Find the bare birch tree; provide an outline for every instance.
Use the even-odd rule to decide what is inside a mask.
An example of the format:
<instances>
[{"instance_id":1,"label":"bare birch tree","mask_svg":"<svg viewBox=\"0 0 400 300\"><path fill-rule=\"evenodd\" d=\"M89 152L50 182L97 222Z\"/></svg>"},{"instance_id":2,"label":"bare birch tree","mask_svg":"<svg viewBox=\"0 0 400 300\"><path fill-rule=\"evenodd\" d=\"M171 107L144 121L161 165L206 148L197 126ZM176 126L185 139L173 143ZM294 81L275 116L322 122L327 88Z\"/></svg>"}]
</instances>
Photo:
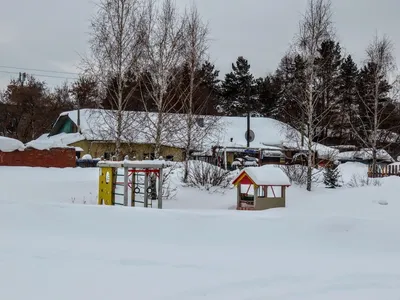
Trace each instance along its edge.
<instances>
[{"instance_id":1,"label":"bare birch tree","mask_svg":"<svg viewBox=\"0 0 400 300\"><path fill-rule=\"evenodd\" d=\"M308 4L307 10L300 24L300 30L297 42L298 51L305 63L305 84L300 96L296 100L301 111L302 118L306 128L306 135L307 139L306 143L307 153L307 190L311 192L312 186L312 173L314 166L314 152L313 141L316 136L316 130L324 116L321 115L317 116L316 108L321 98L322 94L317 87L317 69L316 60L319 54L318 50L323 41L327 40L332 37L331 4L330 0L310 0ZM326 116L330 112L327 108L322 114Z\"/></svg>"},{"instance_id":2,"label":"bare birch tree","mask_svg":"<svg viewBox=\"0 0 400 300\"><path fill-rule=\"evenodd\" d=\"M399 126L397 120L394 125L389 119L398 113L396 106L388 97L389 91L394 84L389 84L391 72L396 68L393 53L393 47L392 43L387 36L380 37L376 35L366 50L367 57L365 70L368 70L368 82L359 87L357 92L359 99L359 105L358 110L363 112L363 114L354 112L358 122L352 125L354 133L361 143L372 156L372 168L375 172L377 168L377 158L379 143L383 142L383 144L389 145L397 140L391 136L392 130L398 131Z\"/></svg>"},{"instance_id":3,"label":"bare birch tree","mask_svg":"<svg viewBox=\"0 0 400 300\"><path fill-rule=\"evenodd\" d=\"M139 0L102 0L97 5L97 12L91 22L90 56L83 58L84 71L95 78L99 84L100 89L103 93L108 95L108 99L111 109L110 111L101 111L104 115L104 121L110 130L108 136L110 140L115 140L115 154L117 158L120 156L122 139L125 130L132 126L131 122L133 118L124 114L128 102L132 94L134 89L127 92L125 87L128 74L134 74L138 67L139 59L143 53L144 23L144 8L143 1Z\"/></svg>"},{"instance_id":4,"label":"bare birch tree","mask_svg":"<svg viewBox=\"0 0 400 300\"><path fill-rule=\"evenodd\" d=\"M204 140L207 136L212 135L212 131L215 131L217 124L217 117L203 115L208 104L208 99L210 95L205 95L201 91L203 80L200 70L206 58L208 47L208 41L209 29L207 24L204 24L195 5L193 5L185 13L185 23L183 35L184 41L184 58L187 69L188 84L187 88L184 92L183 99L182 112L184 115L184 122L185 124L183 132L182 140L185 150L185 156L183 182L187 183L190 169L189 161L191 151L195 149L197 150L202 149Z\"/></svg>"},{"instance_id":5,"label":"bare birch tree","mask_svg":"<svg viewBox=\"0 0 400 300\"><path fill-rule=\"evenodd\" d=\"M180 67L183 63L183 37L184 23L182 18L172 0L164 0L160 5L156 5L153 0L149 0L146 7L146 33L142 74L142 82L141 86L143 98L143 104L147 113L147 117L144 123L146 127L145 132L154 145L154 155L157 159L161 154L161 148L167 139L171 145L172 133L179 129L172 124L176 118L169 114L174 111L175 91L172 89L168 89L170 83L175 81Z\"/></svg>"}]
</instances>

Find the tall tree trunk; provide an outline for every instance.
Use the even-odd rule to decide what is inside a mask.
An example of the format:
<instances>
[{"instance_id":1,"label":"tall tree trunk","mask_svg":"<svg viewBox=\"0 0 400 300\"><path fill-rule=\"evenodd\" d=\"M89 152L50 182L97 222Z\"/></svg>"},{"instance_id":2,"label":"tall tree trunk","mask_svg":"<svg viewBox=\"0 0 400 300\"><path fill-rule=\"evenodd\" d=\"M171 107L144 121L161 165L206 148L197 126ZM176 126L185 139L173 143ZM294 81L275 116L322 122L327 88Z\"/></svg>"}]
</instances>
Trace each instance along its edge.
<instances>
[{"instance_id":1,"label":"tall tree trunk","mask_svg":"<svg viewBox=\"0 0 400 300\"><path fill-rule=\"evenodd\" d=\"M311 192L312 186L312 181L313 159L313 149L312 145L313 141L313 129L314 131L313 124L313 117L314 113L313 108L314 110L313 103L313 86L314 76L313 71L311 71L309 87L308 112L308 154L307 159L308 157L307 166L307 190Z\"/></svg>"},{"instance_id":2,"label":"tall tree trunk","mask_svg":"<svg viewBox=\"0 0 400 300\"><path fill-rule=\"evenodd\" d=\"M154 156L157 160L161 155L162 139L163 121L163 113L161 112L159 112L157 118L156 128L155 139L154 152Z\"/></svg>"},{"instance_id":3,"label":"tall tree trunk","mask_svg":"<svg viewBox=\"0 0 400 300\"><path fill-rule=\"evenodd\" d=\"M378 115L379 95L379 75L377 74L376 73L375 77L374 98L374 122L372 138L372 168L374 175L377 171L377 149L378 129L378 125L379 127L378 120Z\"/></svg>"}]
</instances>

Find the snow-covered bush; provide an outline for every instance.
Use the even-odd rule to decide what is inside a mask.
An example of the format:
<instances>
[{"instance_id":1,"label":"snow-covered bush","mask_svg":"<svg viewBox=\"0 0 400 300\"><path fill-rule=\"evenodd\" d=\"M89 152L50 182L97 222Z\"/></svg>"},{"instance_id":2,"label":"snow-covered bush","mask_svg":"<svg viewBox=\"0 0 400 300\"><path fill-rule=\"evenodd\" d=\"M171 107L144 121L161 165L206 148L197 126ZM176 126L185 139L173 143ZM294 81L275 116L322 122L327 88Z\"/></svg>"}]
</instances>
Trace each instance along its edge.
<instances>
[{"instance_id":1,"label":"snow-covered bush","mask_svg":"<svg viewBox=\"0 0 400 300\"><path fill-rule=\"evenodd\" d=\"M348 187L353 188L368 186L381 186L382 184L378 179L374 178L369 178L368 175L353 174L350 181L347 184Z\"/></svg>"},{"instance_id":2,"label":"snow-covered bush","mask_svg":"<svg viewBox=\"0 0 400 300\"><path fill-rule=\"evenodd\" d=\"M189 161L189 168L188 179L187 184L190 186L204 188L209 191L213 187L217 187L226 188L230 185L231 181L231 173L221 168L206 162L198 161Z\"/></svg>"},{"instance_id":3,"label":"snow-covered bush","mask_svg":"<svg viewBox=\"0 0 400 300\"><path fill-rule=\"evenodd\" d=\"M305 185L307 182L307 167L302 165L279 165L279 168L287 175L293 185L294 184L301 186ZM315 169L313 171L312 178L312 182L317 183L322 182L323 179L321 170Z\"/></svg>"}]
</instances>

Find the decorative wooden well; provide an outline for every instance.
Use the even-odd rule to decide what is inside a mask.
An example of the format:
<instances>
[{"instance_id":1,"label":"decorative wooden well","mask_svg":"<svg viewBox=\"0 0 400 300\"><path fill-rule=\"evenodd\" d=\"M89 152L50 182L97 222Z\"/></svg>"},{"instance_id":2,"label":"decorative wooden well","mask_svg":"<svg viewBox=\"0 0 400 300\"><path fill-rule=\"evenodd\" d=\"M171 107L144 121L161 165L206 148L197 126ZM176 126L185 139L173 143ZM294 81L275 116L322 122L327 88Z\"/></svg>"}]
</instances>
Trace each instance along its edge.
<instances>
[{"instance_id":1,"label":"decorative wooden well","mask_svg":"<svg viewBox=\"0 0 400 300\"><path fill-rule=\"evenodd\" d=\"M237 210L262 210L286 206L286 188L290 186L290 181L286 174L279 168L271 165L265 165L261 167L250 167L243 169L241 173L233 180L233 184L237 187Z\"/></svg>"}]
</instances>

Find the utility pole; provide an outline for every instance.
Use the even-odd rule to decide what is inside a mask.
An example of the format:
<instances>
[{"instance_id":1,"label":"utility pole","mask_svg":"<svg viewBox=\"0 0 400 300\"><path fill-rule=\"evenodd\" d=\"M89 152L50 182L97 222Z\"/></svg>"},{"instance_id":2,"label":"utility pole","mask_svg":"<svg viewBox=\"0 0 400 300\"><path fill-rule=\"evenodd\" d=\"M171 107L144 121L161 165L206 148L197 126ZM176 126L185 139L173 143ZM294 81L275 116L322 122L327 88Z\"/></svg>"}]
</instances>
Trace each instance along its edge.
<instances>
[{"instance_id":1,"label":"utility pole","mask_svg":"<svg viewBox=\"0 0 400 300\"><path fill-rule=\"evenodd\" d=\"M251 147L250 146L250 90L251 86L250 83L250 79L248 83L247 96L247 148Z\"/></svg>"},{"instance_id":2,"label":"utility pole","mask_svg":"<svg viewBox=\"0 0 400 300\"><path fill-rule=\"evenodd\" d=\"M25 80L26 80L27 75L24 71L23 73L19 72L19 81L21 85L22 88L23 85Z\"/></svg>"},{"instance_id":3,"label":"utility pole","mask_svg":"<svg viewBox=\"0 0 400 300\"><path fill-rule=\"evenodd\" d=\"M77 99L77 125L78 133L81 133L80 114L80 101L78 96Z\"/></svg>"}]
</instances>

